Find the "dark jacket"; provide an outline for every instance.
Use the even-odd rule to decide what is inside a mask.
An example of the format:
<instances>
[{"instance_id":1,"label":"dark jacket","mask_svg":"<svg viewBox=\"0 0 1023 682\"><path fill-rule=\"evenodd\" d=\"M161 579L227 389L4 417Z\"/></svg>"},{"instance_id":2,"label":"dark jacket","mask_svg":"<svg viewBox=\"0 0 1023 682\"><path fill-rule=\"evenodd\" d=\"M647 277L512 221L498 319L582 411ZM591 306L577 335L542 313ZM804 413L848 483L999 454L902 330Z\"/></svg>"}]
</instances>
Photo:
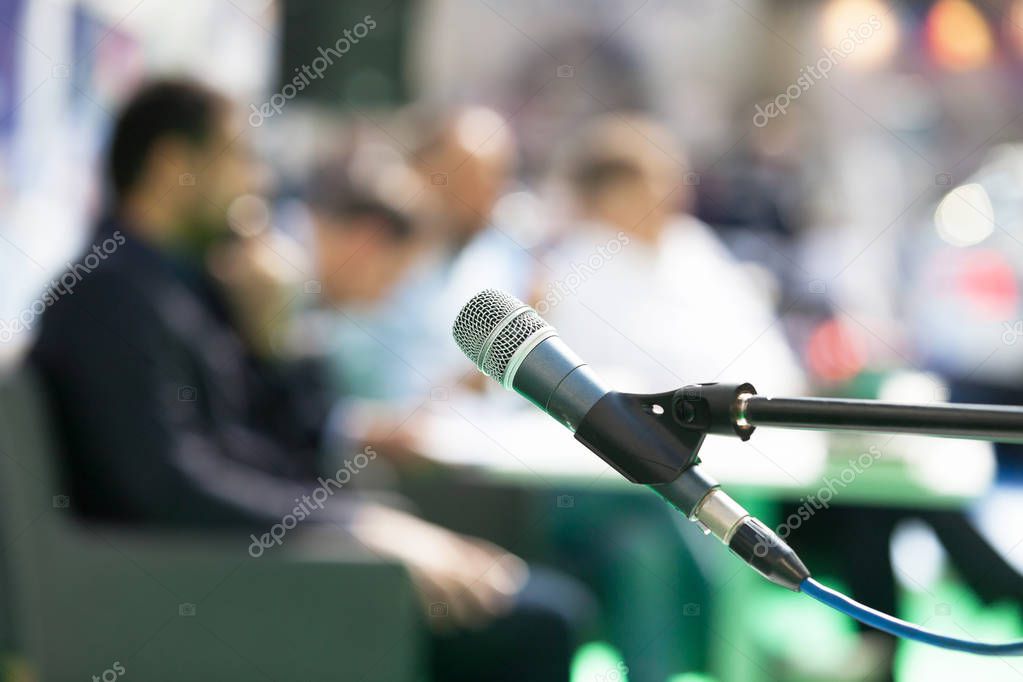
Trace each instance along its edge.
<instances>
[{"instance_id":1,"label":"dark jacket","mask_svg":"<svg viewBox=\"0 0 1023 682\"><path fill-rule=\"evenodd\" d=\"M260 524L277 520L315 483L323 434L331 404L315 370L270 365L252 356L243 344L216 289L206 276L144 243L114 220L102 223L92 244L116 247L98 262L84 254L75 267L77 283L59 297L43 315L40 334L29 359L42 377L57 418L73 505L85 516L115 520L184 525Z\"/></svg>"}]
</instances>

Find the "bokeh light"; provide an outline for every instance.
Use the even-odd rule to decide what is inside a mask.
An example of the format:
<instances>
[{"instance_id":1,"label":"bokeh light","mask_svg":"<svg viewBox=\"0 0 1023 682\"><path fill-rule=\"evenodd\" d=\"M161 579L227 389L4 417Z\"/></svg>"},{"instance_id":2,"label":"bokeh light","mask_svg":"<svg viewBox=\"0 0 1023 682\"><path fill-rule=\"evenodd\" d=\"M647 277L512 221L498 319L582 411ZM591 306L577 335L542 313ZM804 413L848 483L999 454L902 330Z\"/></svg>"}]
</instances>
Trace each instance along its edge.
<instances>
[{"instance_id":1,"label":"bokeh light","mask_svg":"<svg viewBox=\"0 0 1023 682\"><path fill-rule=\"evenodd\" d=\"M895 53L899 44L900 30L897 15L880 0L832 0L822 10L820 30L823 44L829 48L849 44L849 38L853 39L854 49L846 54L842 62L851 68L864 70L876 68L888 62Z\"/></svg>"},{"instance_id":2,"label":"bokeh light","mask_svg":"<svg viewBox=\"0 0 1023 682\"><path fill-rule=\"evenodd\" d=\"M983 67L991 61L994 53L994 43L991 29L982 13L971 3L966 0L939 0L931 9L926 22L926 33L927 43L931 56L938 65L953 71L965 71Z\"/></svg>"},{"instance_id":3,"label":"bokeh light","mask_svg":"<svg viewBox=\"0 0 1023 682\"><path fill-rule=\"evenodd\" d=\"M947 194L937 207L935 214L935 225L939 236L946 242L955 246L964 247L979 244L989 237L994 230L994 210L990 199L986 191L980 184L973 183L957 187Z\"/></svg>"}]
</instances>

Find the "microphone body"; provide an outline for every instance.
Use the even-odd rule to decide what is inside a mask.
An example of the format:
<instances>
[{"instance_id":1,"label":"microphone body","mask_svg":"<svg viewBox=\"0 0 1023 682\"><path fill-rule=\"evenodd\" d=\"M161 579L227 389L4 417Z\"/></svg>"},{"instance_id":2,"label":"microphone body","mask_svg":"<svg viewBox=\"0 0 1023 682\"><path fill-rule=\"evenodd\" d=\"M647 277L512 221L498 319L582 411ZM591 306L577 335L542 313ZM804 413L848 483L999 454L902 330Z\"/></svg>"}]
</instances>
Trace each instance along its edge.
<instances>
[{"instance_id":1,"label":"microphone body","mask_svg":"<svg viewBox=\"0 0 1023 682\"><path fill-rule=\"evenodd\" d=\"M600 377L565 344L557 335L543 339L529 350L511 380L511 388L575 433L585 417L594 406L611 391Z\"/></svg>"},{"instance_id":2,"label":"microphone body","mask_svg":"<svg viewBox=\"0 0 1023 682\"><path fill-rule=\"evenodd\" d=\"M591 367L575 354L533 309L502 291L484 290L472 298L457 316L452 333L461 348L481 371L518 393L575 433L575 438L633 483L644 483L774 583L795 591L809 573L790 547L725 493L716 481L699 470L697 454L704 433L680 428L672 413L673 392L650 395L627 394L611 390Z\"/></svg>"}]
</instances>

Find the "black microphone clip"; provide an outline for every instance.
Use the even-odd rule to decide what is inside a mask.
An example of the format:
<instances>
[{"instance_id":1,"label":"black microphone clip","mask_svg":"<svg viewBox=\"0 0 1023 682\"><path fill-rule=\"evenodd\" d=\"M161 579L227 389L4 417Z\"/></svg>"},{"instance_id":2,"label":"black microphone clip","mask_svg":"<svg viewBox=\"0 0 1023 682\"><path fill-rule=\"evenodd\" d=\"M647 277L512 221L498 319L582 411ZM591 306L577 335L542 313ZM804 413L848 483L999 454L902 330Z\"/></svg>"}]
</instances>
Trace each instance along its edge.
<instances>
[{"instance_id":1,"label":"black microphone clip","mask_svg":"<svg viewBox=\"0 0 1023 682\"><path fill-rule=\"evenodd\" d=\"M650 485L668 483L677 479L682 472L699 462L699 451L706 434L738 435L744 441L749 439L755 427L743 422L738 410L744 396L752 396L757 392L751 384L704 383L685 386L677 390L655 394L639 394L610 391L595 404L577 426L575 437L631 482Z\"/></svg>"}]
</instances>

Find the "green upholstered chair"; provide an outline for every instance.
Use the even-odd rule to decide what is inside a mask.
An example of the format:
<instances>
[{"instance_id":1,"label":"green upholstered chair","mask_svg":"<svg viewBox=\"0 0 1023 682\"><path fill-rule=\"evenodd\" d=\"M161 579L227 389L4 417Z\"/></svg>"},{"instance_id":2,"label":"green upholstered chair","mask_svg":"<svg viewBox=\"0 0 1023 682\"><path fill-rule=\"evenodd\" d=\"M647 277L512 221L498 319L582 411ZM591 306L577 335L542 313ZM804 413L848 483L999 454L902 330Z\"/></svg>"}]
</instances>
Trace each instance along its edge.
<instances>
[{"instance_id":1,"label":"green upholstered chair","mask_svg":"<svg viewBox=\"0 0 1023 682\"><path fill-rule=\"evenodd\" d=\"M42 682L120 678L143 680L282 681L355 680L397 682L420 680L422 625L410 580L402 565L382 560L357 547L342 545L337 537L304 532L254 559L247 552L251 541L243 532L190 532L106 526L76 520L57 472L57 457L45 402L31 371L22 369L0 380L0 554L6 586L0 600L14 642L5 643L33 666Z\"/></svg>"}]
</instances>

